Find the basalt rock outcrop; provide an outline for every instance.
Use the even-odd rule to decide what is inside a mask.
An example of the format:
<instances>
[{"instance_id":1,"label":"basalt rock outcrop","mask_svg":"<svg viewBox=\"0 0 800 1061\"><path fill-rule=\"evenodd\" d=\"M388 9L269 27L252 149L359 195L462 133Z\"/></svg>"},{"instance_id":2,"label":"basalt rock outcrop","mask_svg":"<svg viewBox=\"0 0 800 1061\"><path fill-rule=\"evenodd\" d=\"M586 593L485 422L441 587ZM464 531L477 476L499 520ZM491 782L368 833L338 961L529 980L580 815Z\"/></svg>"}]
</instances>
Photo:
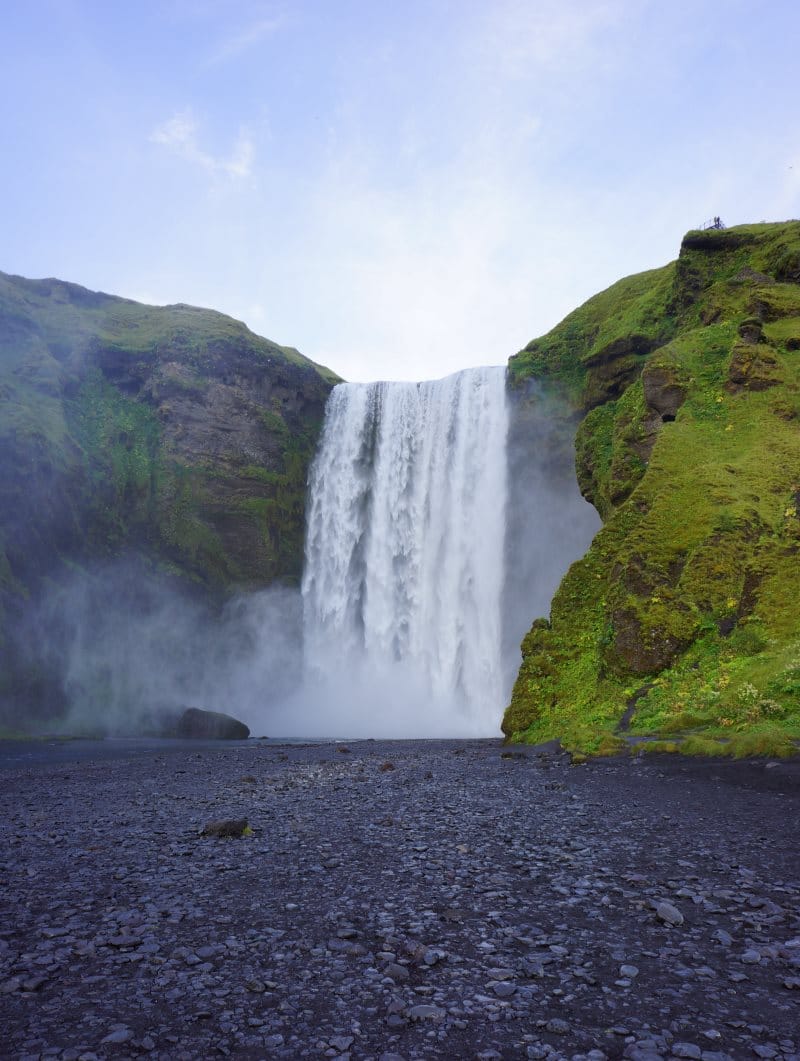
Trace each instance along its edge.
<instances>
[{"instance_id":1,"label":"basalt rock outcrop","mask_svg":"<svg viewBox=\"0 0 800 1061\"><path fill-rule=\"evenodd\" d=\"M576 471L582 492L605 521L587 555L572 566L555 596L549 619L536 621L522 644L522 664L503 726L506 735L535 742L559 736L589 750L605 745L631 702L631 733L699 732L734 743L746 734L767 750L800 735L800 299L800 221L688 233L676 263L622 280L592 299L510 360L511 388L524 391L533 383L569 402L580 420L576 441Z\"/></svg>"}]
</instances>

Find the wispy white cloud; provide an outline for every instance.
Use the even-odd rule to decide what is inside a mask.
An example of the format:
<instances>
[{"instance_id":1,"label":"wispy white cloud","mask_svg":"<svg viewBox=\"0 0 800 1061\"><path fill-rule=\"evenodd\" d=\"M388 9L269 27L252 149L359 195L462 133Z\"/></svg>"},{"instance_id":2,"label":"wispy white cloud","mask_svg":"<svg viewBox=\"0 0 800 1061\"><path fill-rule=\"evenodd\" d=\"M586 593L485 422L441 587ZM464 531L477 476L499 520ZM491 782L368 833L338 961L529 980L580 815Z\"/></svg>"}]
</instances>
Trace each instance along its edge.
<instances>
[{"instance_id":1,"label":"wispy white cloud","mask_svg":"<svg viewBox=\"0 0 800 1061\"><path fill-rule=\"evenodd\" d=\"M211 64L228 62L254 47L284 27L286 20L282 15L269 15L258 17L222 41L212 55L210 60Z\"/></svg>"},{"instance_id":2,"label":"wispy white cloud","mask_svg":"<svg viewBox=\"0 0 800 1061\"><path fill-rule=\"evenodd\" d=\"M252 176L255 153L253 141L244 130L240 132L229 157L214 156L201 148L198 139L199 123L189 110L176 113L171 118L156 127L150 137L151 142L162 145L187 161L211 173L225 175L235 178L246 178Z\"/></svg>"},{"instance_id":3,"label":"wispy white cloud","mask_svg":"<svg viewBox=\"0 0 800 1061\"><path fill-rule=\"evenodd\" d=\"M175 113L151 134L156 145L207 178L192 188L182 181L180 201L166 214L169 243L155 276L151 255L143 271L153 300L215 305L281 342L295 345L350 379L431 377L479 363L498 363L617 277L664 263L676 255L681 233L717 213L728 223L799 214L800 185L796 127L779 111L771 124L740 106L736 137L717 112L728 99L728 78L696 61L705 52L690 38L694 25L689 9L666 9L651 0L513 0L463 5L463 17L404 35L392 19L367 27L326 13L312 0L291 10L281 64L261 60L279 30L272 3L244 0L234 13L219 0L212 35L198 30L203 58L217 45L227 79L247 70L235 107L250 123L237 140L225 97L196 95L196 109ZM752 164L741 166L738 145L746 135ZM261 168L261 144L269 129L270 166ZM287 78L287 71L320 70L320 77ZM225 271L209 270L207 261L224 257ZM219 69L209 75L210 91L217 92Z\"/></svg>"},{"instance_id":4,"label":"wispy white cloud","mask_svg":"<svg viewBox=\"0 0 800 1061\"><path fill-rule=\"evenodd\" d=\"M498 0L489 6L472 39L475 51L481 55L485 64L497 70L504 80L512 78L526 79L560 70L576 74L576 69L598 59L601 54L601 34L641 7L643 0L584 0L566 5L562 0L540 0L535 5L526 0Z\"/></svg>"}]
</instances>

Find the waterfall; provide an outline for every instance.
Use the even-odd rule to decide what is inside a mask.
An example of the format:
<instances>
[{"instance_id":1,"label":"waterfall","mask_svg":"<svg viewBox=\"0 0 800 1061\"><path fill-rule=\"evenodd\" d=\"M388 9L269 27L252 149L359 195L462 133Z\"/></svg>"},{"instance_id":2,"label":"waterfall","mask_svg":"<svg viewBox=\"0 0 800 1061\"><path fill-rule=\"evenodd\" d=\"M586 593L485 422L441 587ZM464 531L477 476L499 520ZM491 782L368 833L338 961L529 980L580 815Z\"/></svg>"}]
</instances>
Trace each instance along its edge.
<instances>
[{"instance_id":1,"label":"waterfall","mask_svg":"<svg viewBox=\"0 0 800 1061\"><path fill-rule=\"evenodd\" d=\"M412 718L419 719L417 735L497 734L508 690L502 659L502 618L507 490L506 445L508 430L504 367L467 370L441 380L422 383L339 384L330 395L320 447L309 480L305 572L302 586L307 680L319 683L321 697L336 694L356 735L411 735Z\"/></svg>"}]
</instances>

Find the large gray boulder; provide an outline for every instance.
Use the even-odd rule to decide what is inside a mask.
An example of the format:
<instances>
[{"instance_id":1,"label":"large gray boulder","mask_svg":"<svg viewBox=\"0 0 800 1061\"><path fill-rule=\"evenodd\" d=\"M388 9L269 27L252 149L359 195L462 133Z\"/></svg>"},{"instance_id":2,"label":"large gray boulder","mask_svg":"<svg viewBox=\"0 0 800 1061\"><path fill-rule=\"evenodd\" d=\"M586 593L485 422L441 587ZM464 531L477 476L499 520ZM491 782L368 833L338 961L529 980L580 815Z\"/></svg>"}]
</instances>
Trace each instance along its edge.
<instances>
[{"instance_id":1,"label":"large gray boulder","mask_svg":"<svg viewBox=\"0 0 800 1061\"><path fill-rule=\"evenodd\" d=\"M250 733L249 727L240 721L224 713L210 711L192 707L185 710L177 722L175 729L175 735L180 738L197 739L241 740L249 738Z\"/></svg>"}]
</instances>

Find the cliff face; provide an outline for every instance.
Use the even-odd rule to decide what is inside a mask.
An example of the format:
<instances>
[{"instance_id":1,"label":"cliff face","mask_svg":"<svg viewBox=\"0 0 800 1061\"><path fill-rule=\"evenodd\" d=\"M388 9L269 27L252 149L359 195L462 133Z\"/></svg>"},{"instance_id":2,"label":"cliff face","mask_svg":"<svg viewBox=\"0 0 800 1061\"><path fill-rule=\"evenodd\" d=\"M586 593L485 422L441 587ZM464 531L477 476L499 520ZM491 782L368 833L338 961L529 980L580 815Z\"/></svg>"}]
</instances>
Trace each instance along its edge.
<instances>
[{"instance_id":1,"label":"cliff face","mask_svg":"<svg viewBox=\"0 0 800 1061\"><path fill-rule=\"evenodd\" d=\"M594 298L510 360L511 383L521 387L532 377L569 398L582 417L576 444L576 467L581 490L605 521L587 555L571 568L554 599L549 619L538 619L522 644L523 662L503 724L505 734L533 741L559 736L590 750L614 744L613 731L624 715L633 733L701 733L708 737L734 737L741 747L787 748L789 736L800 736L800 222L688 233L676 263L623 280Z\"/></svg>"},{"instance_id":2,"label":"cliff face","mask_svg":"<svg viewBox=\"0 0 800 1061\"><path fill-rule=\"evenodd\" d=\"M86 566L131 550L145 556L154 569L213 596L234 588L297 580L301 572L306 473L322 423L325 400L337 377L297 353L256 336L241 323L221 314L184 305L154 308L54 280L32 281L0 273L0 652L0 694L17 682L7 634L31 598L68 566Z\"/></svg>"}]
</instances>

